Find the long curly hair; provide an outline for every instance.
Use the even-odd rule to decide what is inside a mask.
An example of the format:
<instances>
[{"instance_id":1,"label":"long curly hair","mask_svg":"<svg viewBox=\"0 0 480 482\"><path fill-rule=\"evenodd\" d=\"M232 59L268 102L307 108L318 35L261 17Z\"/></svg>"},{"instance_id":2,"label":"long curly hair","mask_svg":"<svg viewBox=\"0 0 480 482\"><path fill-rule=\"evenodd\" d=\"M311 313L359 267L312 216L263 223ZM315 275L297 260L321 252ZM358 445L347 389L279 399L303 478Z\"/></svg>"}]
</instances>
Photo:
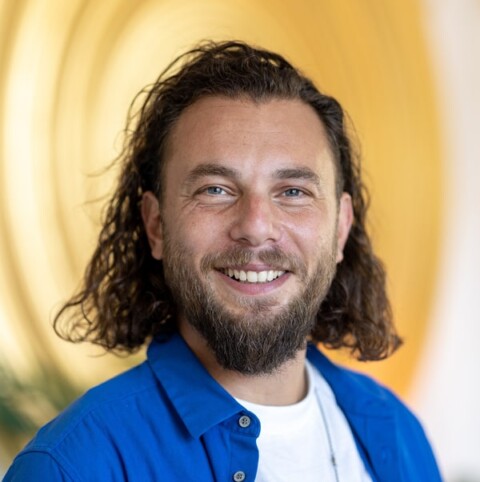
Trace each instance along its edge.
<instances>
[{"instance_id":1,"label":"long curly hair","mask_svg":"<svg viewBox=\"0 0 480 482\"><path fill-rule=\"evenodd\" d=\"M259 102L273 98L302 100L316 111L325 128L336 164L337 194L348 192L353 201L354 222L332 285L318 312L317 322L311 334L312 340L333 348L348 347L360 360L375 360L385 358L402 343L395 330L385 287L385 272L381 262L375 255L366 229L367 193L361 179L359 160L352 148L342 107L335 99L320 92L314 84L280 55L236 41L204 43L177 58L158 78L155 83L140 92L130 107L124 149L117 160L122 165L117 187L107 205L97 246L87 267L80 290L61 307L54 320L54 328L59 336L72 342L89 341L115 352L133 352L155 335L176 330L175 306L164 279L162 262L152 258L141 215L141 203L143 192L153 191L161 198L163 186L162 168L165 146L172 127L184 110L202 96L246 97Z\"/></svg>"}]
</instances>

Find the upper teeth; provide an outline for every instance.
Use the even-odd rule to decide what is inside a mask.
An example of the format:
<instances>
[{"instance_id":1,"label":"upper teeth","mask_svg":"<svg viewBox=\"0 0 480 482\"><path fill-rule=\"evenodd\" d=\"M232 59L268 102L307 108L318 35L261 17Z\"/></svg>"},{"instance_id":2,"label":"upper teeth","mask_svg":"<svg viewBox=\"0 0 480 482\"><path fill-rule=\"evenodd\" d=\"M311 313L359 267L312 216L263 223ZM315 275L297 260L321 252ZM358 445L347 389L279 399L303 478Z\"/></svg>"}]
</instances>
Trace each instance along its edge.
<instances>
[{"instance_id":1,"label":"upper teeth","mask_svg":"<svg viewBox=\"0 0 480 482\"><path fill-rule=\"evenodd\" d=\"M225 272L229 277L239 280L243 282L256 283L262 283L272 281L285 273L285 271L270 270L257 272L255 271L247 271L230 269L226 269Z\"/></svg>"}]
</instances>

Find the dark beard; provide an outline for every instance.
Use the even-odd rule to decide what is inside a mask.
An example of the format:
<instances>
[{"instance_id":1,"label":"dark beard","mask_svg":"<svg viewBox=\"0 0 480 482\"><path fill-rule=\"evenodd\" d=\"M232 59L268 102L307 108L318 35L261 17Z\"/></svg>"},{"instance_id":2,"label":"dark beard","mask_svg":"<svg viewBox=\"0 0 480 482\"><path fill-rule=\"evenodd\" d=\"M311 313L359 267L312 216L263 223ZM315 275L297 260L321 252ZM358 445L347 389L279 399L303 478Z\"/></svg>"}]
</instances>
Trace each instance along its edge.
<instances>
[{"instance_id":1,"label":"dark beard","mask_svg":"<svg viewBox=\"0 0 480 482\"><path fill-rule=\"evenodd\" d=\"M166 280L179 311L184 315L187 320L203 337L214 354L218 363L226 369L249 375L266 374L271 373L287 361L293 359L299 350L305 347L306 340L316 322L317 314L321 303L328 291L336 269L334 249L323 257L313 276L307 280L306 268L300 261L288 256L276 248L256 254L255 258L278 269L292 271L305 282L303 292L277 313L272 313L273 300L259 300L239 299L239 305L243 305L246 315L238 316L219 303L209 285L207 277L215 267L239 265L247 264L255 255L249 249L237 247L221 254L207 256L202 259L201 272L206 275L202 280L196 275L188 261L193 256L182 246L172 247L166 238L163 262Z\"/></svg>"}]
</instances>

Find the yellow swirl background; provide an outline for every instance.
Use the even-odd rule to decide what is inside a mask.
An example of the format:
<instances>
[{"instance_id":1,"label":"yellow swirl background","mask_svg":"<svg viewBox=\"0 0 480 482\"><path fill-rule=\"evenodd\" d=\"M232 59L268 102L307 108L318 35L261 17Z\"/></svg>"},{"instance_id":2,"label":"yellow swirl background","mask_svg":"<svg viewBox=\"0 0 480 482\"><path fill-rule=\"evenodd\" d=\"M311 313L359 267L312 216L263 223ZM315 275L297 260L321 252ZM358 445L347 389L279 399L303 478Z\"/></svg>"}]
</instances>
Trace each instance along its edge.
<instances>
[{"instance_id":1,"label":"yellow swirl background","mask_svg":"<svg viewBox=\"0 0 480 482\"><path fill-rule=\"evenodd\" d=\"M281 52L312 78L320 88L340 99L353 120L361 146L366 179L372 195L370 226L375 246L388 267L389 288L399 329L407 343L390 361L359 366L405 395L424 341L436 269L440 227L442 173L433 84L417 3L413 0L261 0L141 0L68 0L4 0L0 5L0 331L0 361L25 377L39 362L55 368L84 387L124 368L129 362L109 356L98 358L98 350L87 346L72 347L54 337L50 324L52 309L76 287L95 241L101 204L87 202L108 193L114 179L112 171L104 176L90 176L103 168L118 154L127 107L138 89L155 79L162 68L175 56L201 39L239 38Z\"/></svg>"}]
</instances>

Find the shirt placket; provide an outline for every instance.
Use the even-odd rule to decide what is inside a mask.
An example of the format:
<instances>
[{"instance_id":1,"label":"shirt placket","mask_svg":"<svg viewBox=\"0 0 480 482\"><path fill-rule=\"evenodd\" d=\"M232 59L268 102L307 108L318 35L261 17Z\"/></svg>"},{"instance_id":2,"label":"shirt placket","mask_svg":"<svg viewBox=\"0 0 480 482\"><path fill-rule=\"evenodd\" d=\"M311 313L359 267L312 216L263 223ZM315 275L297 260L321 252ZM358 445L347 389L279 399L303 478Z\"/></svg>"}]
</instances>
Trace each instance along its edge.
<instances>
[{"instance_id":1,"label":"shirt placket","mask_svg":"<svg viewBox=\"0 0 480 482\"><path fill-rule=\"evenodd\" d=\"M228 430L230 431L230 457L229 472L227 480L234 482L254 482L257 470L259 455L256 441L260 432L260 423L257 417L253 414L245 410L230 419L227 423Z\"/></svg>"}]
</instances>

